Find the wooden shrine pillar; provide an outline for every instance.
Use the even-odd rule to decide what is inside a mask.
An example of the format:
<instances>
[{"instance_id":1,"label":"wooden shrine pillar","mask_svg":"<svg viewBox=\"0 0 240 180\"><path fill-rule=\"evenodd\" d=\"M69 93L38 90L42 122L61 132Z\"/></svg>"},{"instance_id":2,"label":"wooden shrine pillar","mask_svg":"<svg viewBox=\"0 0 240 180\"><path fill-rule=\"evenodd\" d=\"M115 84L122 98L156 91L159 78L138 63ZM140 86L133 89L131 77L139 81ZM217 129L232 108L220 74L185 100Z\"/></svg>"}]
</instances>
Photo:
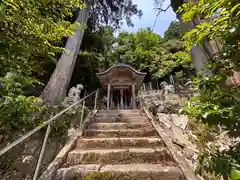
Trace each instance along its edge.
<instances>
[{"instance_id":1,"label":"wooden shrine pillar","mask_svg":"<svg viewBox=\"0 0 240 180\"><path fill-rule=\"evenodd\" d=\"M120 109L124 109L123 95L123 89L120 89Z\"/></svg>"},{"instance_id":2,"label":"wooden shrine pillar","mask_svg":"<svg viewBox=\"0 0 240 180\"><path fill-rule=\"evenodd\" d=\"M111 86L112 85L108 84L107 97L107 110L111 109L110 108L110 96L111 90Z\"/></svg>"},{"instance_id":3,"label":"wooden shrine pillar","mask_svg":"<svg viewBox=\"0 0 240 180\"><path fill-rule=\"evenodd\" d=\"M134 110L136 107L136 99L135 88L135 84L132 84L132 106Z\"/></svg>"},{"instance_id":4,"label":"wooden shrine pillar","mask_svg":"<svg viewBox=\"0 0 240 180\"><path fill-rule=\"evenodd\" d=\"M149 84L150 88L150 92L151 91L153 90L152 85L152 80Z\"/></svg>"},{"instance_id":5,"label":"wooden shrine pillar","mask_svg":"<svg viewBox=\"0 0 240 180\"><path fill-rule=\"evenodd\" d=\"M143 84L143 90L145 93L146 90L146 86L144 82Z\"/></svg>"},{"instance_id":6,"label":"wooden shrine pillar","mask_svg":"<svg viewBox=\"0 0 240 180\"><path fill-rule=\"evenodd\" d=\"M125 105L124 103L124 108L127 109L128 109L127 96L127 91L125 91L124 95L125 93L124 97Z\"/></svg>"},{"instance_id":7,"label":"wooden shrine pillar","mask_svg":"<svg viewBox=\"0 0 240 180\"><path fill-rule=\"evenodd\" d=\"M114 105L113 98L113 89L110 93L110 109L113 109Z\"/></svg>"}]
</instances>

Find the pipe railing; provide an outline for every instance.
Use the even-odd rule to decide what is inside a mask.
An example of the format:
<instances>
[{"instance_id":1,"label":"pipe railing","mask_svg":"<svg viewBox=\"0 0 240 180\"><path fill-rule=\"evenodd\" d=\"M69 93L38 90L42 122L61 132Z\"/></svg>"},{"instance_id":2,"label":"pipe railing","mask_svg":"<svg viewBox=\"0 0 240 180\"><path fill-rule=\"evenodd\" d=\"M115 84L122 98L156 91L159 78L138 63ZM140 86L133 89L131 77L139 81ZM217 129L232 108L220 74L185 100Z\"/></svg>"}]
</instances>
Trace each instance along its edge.
<instances>
[{"instance_id":1,"label":"pipe railing","mask_svg":"<svg viewBox=\"0 0 240 180\"><path fill-rule=\"evenodd\" d=\"M83 120L84 116L83 115L85 107L85 103L86 99L94 95L95 95L94 106L94 108L92 109L96 110L97 106L98 92L99 90L98 89L93 92L89 94L83 98L71 105L54 116L46 121L45 121L39 126L28 132L24 135L10 144L8 145L4 148L0 150L0 156L1 156L10 150L14 147L21 143L28 138L43 128L47 126L47 128L44 139L41 149L37 164L35 170L33 178L33 180L36 180L39 174L40 169L43 158L47 143L48 138L50 134L51 128L51 124L59 117L77 105L81 103L82 103L81 117L80 120L80 125L79 127L81 131L81 129L83 124Z\"/></svg>"}]
</instances>

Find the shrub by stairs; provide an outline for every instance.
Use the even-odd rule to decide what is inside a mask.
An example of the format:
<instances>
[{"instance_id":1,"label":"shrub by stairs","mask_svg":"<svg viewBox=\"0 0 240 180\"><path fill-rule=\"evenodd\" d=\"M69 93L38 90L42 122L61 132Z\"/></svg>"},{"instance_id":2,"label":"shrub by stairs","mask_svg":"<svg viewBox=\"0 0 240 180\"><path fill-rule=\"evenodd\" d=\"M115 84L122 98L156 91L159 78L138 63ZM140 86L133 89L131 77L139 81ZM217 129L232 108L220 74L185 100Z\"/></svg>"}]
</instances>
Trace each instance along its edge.
<instances>
[{"instance_id":1,"label":"shrub by stairs","mask_svg":"<svg viewBox=\"0 0 240 180\"><path fill-rule=\"evenodd\" d=\"M78 139L74 149L68 153L66 160L62 167L57 170L55 179L58 180L184 180L185 178L181 170L166 147L163 141L148 120L146 115L142 114L139 110L112 110L104 111L102 110L97 113L93 121L90 123L85 131L83 136Z\"/></svg>"}]
</instances>

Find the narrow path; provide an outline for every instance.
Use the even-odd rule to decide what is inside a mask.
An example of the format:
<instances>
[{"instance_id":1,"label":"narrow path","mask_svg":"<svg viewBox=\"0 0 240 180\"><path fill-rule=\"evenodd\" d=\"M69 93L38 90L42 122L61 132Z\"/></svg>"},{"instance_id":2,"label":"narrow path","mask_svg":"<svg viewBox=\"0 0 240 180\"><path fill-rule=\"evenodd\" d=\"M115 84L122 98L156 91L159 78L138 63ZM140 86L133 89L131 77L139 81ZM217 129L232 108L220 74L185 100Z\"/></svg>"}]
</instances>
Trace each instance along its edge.
<instances>
[{"instance_id":1,"label":"narrow path","mask_svg":"<svg viewBox=\"0 0 240 180\"><path fill-rule=\"evenodd\" d=\"M85 131L83 137L79 138L74 149L69 152L64 165L57 171L56 180L136 180L183 180L185 179L182 172L159 136L148 120L147 116L141 113L140 110L123 110L119 111L113 110L108 111L99 111L96 115L94 120Z\"/></svg>"}]
</instances>

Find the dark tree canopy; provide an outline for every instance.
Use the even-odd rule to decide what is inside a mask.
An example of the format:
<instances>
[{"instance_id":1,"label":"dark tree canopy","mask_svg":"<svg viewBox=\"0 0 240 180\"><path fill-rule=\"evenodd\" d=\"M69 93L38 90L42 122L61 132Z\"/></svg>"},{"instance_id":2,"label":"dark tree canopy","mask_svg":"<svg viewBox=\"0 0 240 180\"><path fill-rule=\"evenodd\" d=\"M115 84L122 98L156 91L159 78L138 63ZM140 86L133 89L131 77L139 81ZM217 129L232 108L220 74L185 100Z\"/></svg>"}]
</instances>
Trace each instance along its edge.
<instances>
[{"instance_id":1,"label":"dark tree canopy","mask_svg":"<svg viewBox=\"0 0 240 180\"><path fill-rule=\"evenodd\" d=\"M185 0L171 0L171 6L175 12L176 12L179 7L185 2L187 1Z\"/></svg>"},{"instance_id":2,"label":"dark tree canopy","mask_svg":"<svg viewBox=\"0 0 240 180\"><path fill-rule=\"evenodd\" d=\"M127 24L127 25L132 26L134 25L131 20L132 15L142 16L142 11L138 9L136 4L133 4L132 0L100 0L98 1L94 1L94 2L91 8L88 26L91 29L95 29L105 25L113 27L115 29L120 28L120 26L123 22L125 20Z\"/></svg>"}]
</instances>

